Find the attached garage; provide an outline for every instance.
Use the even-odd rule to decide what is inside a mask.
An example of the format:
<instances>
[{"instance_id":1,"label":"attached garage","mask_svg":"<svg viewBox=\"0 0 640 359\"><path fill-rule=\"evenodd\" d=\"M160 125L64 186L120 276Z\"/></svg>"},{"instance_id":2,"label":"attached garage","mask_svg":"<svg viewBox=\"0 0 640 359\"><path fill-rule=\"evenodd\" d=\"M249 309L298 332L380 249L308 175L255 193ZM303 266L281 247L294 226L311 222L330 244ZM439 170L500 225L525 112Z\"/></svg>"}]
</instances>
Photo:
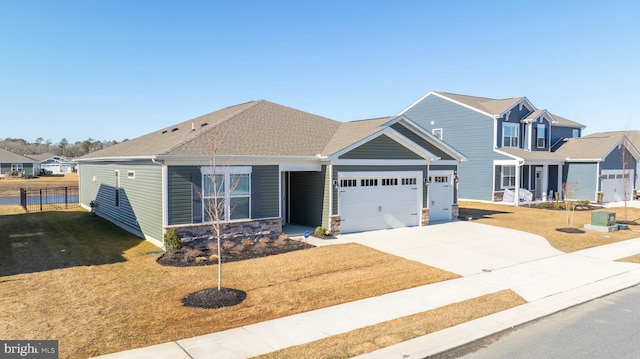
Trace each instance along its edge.
<instances>
[{"instance_id":1,"label":"attached garage","mask_svg":"<svg viewBox=\"0 0 640 359\"><path fill-rule=\"evenodd\" d=\"M423 188L422 183L422 172L351 172L339 173L339 212L341 220L341 233L345 233L412 226L418 226L420 222L420 216L422 205Z\"/></svg>"},{"instance_id":2,"label":"attached garage","mask_svg":"<svg viewBox=\"0 0 640 359\"><path fill-rule=\"evenodd\" d=\"M628 200L632 200L632 195L633 185L631 181L630 170L625 171L623 170L603 170L602 173L601 187L603 194L603 202L614 202Z\"/></svg>"}]
</instances>

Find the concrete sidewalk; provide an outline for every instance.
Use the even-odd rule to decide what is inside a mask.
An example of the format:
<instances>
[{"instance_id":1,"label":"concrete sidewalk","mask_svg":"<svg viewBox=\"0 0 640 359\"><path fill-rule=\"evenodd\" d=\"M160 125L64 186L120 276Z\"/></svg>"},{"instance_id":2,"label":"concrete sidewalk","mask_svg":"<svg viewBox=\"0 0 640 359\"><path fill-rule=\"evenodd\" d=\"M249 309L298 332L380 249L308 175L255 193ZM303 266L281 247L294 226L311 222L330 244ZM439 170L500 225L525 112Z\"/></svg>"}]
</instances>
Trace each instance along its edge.
<instances>
[{"instance_id":1,"label":"concrete sidewalk","mask_svg":"<svg viewBox=\"0 0 640 359\"><path fill-rule=\"evenodd\" d=\"M461 278L396 292L198 337L106 355L99 358L247 358L336 335L404 316L418 313L505 289L512 289L527 300L527 304L363 355L362 358L420 358L438 353L529 321L640 283L640 265L612 261L640 252L640 238L566 254L551 248L545 240L531 234L469 222L454 222L444 224L340 236L338 240L319 241L321 245L350 242L356 242L461 274Z\"/></svg>"}]
</instances>

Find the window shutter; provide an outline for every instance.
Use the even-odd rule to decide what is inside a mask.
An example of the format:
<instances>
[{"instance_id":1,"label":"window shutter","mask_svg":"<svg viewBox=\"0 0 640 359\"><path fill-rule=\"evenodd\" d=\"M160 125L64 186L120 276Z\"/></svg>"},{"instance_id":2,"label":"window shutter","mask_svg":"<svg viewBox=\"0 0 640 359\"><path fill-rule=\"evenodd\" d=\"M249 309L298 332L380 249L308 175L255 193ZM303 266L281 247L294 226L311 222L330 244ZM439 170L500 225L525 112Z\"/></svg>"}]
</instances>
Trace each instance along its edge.
<instances>
[{"instance_id":1,"label":"window shutter","mask_svg":"<svg viewBox=\"0 0 640 359\"><path fill-rule=\"evenodd\" d=\"M192 173L191 177L192 189L192 223L203 223L202 202L202 191L201 187L202 178L200 173Z\"/></svg>"}]
</instances>

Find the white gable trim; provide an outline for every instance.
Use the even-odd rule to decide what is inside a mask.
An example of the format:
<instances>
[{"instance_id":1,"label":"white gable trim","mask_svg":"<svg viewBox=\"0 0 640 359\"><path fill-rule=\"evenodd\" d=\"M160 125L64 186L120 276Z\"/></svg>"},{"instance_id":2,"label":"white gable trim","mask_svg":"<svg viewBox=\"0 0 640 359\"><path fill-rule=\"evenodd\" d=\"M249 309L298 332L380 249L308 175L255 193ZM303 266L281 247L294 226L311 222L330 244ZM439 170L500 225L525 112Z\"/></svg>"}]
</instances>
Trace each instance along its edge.
<instances>
[{"instance_id":1,"label":"white gable trim","mask_svg":"<svg viewBox=\"0 0 640 359\"><path fill-rule=\"evenodd\" d=\"M332 160L337 160L342 155L384 134L388 136L419 156L429 161L434 161L440 159L440 158L431 153L396 131L389 127L387 127L382 130L375 133L343 149L329 156Z\"/></svg>"},{"instance_id":2,"label":"white gable trim","mask_svg":"<svg viewBox=\"0 0 640 359\"><path fill-rule=\"evenodd\" d=\"M438 93L433 90L425 95L405 109L400 112L397 116L403 115L407 111L428 97L432 95L456 104L458 105L474 111L482 114L492 118L495 116L486 112L480 110L476 108L465 104Z\"/></svg>"},{"instance_id":3,"label":"white gable trim","mask_svg":"<svg viewBox=\"0 0 640 359\"><path fill-rule=\"evenodd\" d=\"M444 141L440 139L413 121L405 115L400 115L392 120L384 124L384 126L391 126L397 123L400 123L411 130L426 141L432 144L439 149L461 162L467 161L467 158L461 153L454 148L449 145Z\"/></svg>"}]
</instances>

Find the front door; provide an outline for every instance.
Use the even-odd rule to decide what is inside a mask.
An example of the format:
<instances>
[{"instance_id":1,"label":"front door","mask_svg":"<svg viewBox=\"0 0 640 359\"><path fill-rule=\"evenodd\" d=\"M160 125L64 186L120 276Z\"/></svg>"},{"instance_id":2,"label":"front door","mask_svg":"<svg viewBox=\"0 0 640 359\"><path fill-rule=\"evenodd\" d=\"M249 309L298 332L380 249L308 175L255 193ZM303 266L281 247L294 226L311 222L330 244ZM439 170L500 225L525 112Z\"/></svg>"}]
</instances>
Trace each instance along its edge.
<instances>
[{"instance_id":1,"label":"front door","mask_svg":"<svg viewBox=\"0 0 640 359\"><path fill-rule=\"evenodd\" d=\"M544 170L540 167L536 167L535 170L535 198L537 199L541 199L542 197L542 170Z\"/></svg>"}]
</instances>

